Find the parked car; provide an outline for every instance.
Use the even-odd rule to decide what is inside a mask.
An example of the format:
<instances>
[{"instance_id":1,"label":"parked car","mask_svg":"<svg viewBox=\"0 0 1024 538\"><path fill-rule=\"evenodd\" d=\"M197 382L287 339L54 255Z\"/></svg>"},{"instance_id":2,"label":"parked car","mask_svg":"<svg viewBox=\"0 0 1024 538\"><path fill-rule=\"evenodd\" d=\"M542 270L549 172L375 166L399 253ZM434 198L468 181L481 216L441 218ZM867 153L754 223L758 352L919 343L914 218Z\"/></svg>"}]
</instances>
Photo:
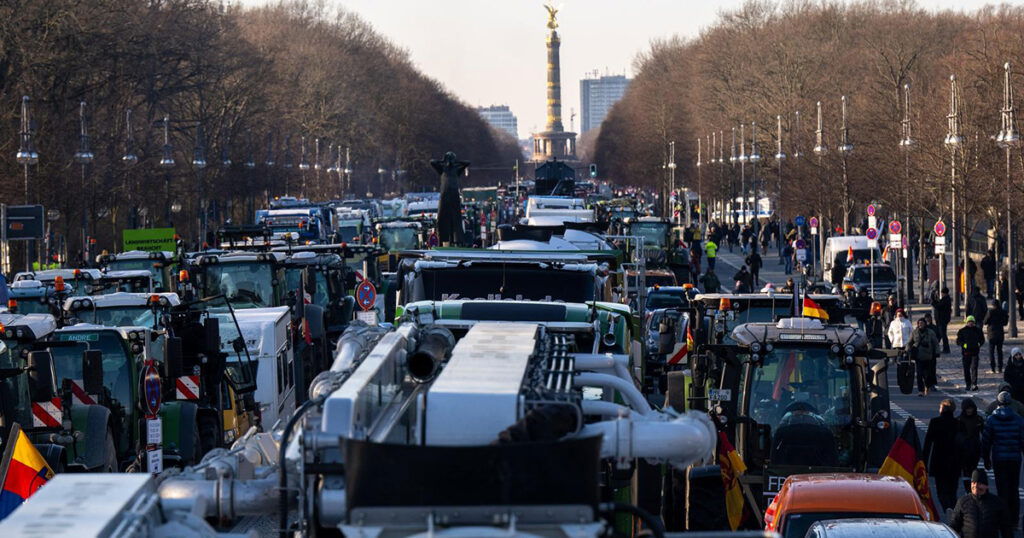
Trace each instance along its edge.
<instances>
[{"instance_id":1,"label":"parked car","mask_svg":"<svg viewBox=\"0 0 1024 538\"><path fill-rule=\"evenodd\" d=\"M826 473L795 475L788 477L765 513L765 530L776 531L784 538L803 538L814 523L826 520L891 518L927 521L931 519L931 514L911 485L901 478L863 473Z\"/></svg>"}]
</instances>

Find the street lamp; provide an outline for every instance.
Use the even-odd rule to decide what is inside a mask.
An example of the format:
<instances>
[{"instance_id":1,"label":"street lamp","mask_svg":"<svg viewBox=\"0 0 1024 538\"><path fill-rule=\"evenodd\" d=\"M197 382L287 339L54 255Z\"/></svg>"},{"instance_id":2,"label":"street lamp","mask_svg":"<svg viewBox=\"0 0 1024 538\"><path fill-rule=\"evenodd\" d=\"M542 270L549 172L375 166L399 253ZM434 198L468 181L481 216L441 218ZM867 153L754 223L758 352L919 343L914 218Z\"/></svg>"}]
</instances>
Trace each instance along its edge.
<instances>
[{"instance_id":1,"label":"street lamp","mask_svg":"<svg viewBox=\"0 0 1024 538\"><path fill-rule=\"evenodd\" d=\"M205 154L205 146L203 125L199 123L196 128L196 141L193 152L192 165L196 170L197 175L198 201L199 205L198 218L198 227L197 231L199 236L197 244L202 245L206 239L207 214L205 198L204 179L204 171L207 165Z\"/></svg>"},{"instance_id":2,"label":"street lamp","mask_svg":"<svg viewBox=\"0 0 1024 538\"><path fill-rule=\"evenodd\" d=\"M1010 81L1011 74L1009 61L1004 66L1004 94L1003 107L1001 111L1001 129L996 138L996 143L1005 150L1006 164L1006 206L1007 228L1006 235L1008 276L1007 283L1008 292L1012 293L1015 288L1014 253L1014 239L1011 206L1011 151L1021 146L1021 139L1020 134L1016 127L1015 111L1012 88ZM1012 307L1012 300L1010 300L1009 316L1010 336L1017 337L1016 316L1016 308Z\"/></svg>"},{"instance_id":3,"label":"street lamp","mask_svg":"<svg viewBox=\"0 0 1024 538\"><path fill-rule=\"evenodd\" d=\"M740 165L740 205L741 225L747 223L746 204L746 194L745 171L746 165L748 158L746 151L745 132L745 123L740 123L740 135L739 152L737 159Z\"/></svg>"},{"instance_id":4,"label":"street lamp","mask_svg":"<svg viewBox=\"0 0 1024 538\"><path fill-rule=\"evenodd\" d=\"M956 160L957 152L965 142L960 130L960 92L955 75L950 75L950 110L947 116L947 133L943 143L950 152L951 164L951 224L950 228L953 271L954 271L953 302L956 316L960 317L960 306L959 302L960 294L959 287L956 283L955 271L958 267L958 237L956 203L956 182L957 164ZM943 287L945 287L945 269L944 265L945 255L940 256L940 273L942 277Z\"/></svg>"},{"instance_id":5,"label":"street lamp","mask_svg":"<svg viewBox=\"0 0 1024 538\"><path fill-rule=\"evenodd\" d=\"M781 115L777 115L777 152L775 155L777 166L777 196L775 208L777 223L777 247L780 259L780 262L784 263L783 257L784 229L784 221L782 212L783 182L783 162L787 157L783 149L783 137Z\"/></svg>"},{"instance_id":6,"label":"street lamp","mask_svg":"<svg viewBox=\"0 0 1024 538\"><path fill-rule=\"evenodd\" d=\"M669 161L667 165L669 171L670 181L669 194L668 198L670 205L670 220L675 220L678 224L678 219L675 214L676 206L678 202L678 196L676 192L675 181L675 173L676 165L674 157L675 151L675 141L669 141ZM672 201L674 197L676 201Z\"/></svg>"},{"instance_id":7,"label":"street lamp","mask_svg":"<svg viewBox=\"0 0 1024 538\"><path fill-rule=\"evenodd\" d=\"M817 100L816 105L817 116L816 143L813 149L814 153L817 157L818 170L820 175L821 187L825 187L824 171L822 167L822 159L828 152L828 148L825 142L824 135L825 135L823 121L821 102ZM823 247L820 246L823 241L825 226L822 225L818 233L819 254L823 254ZM820 263L823 277L823 272L824 264L818 260L818 256L815 256L816 263ZM821 215L822 224L824 220L824 214Z\"/></svg>"},{"instance_id":8,"label":"street lamp","mask_svg":"<svg viewBox=\"0 0 1024 538\"><path fill-rule=\"evenodd\" d=\"M703 209L701 206L701 196L702 174L702 142L701 137L697 137L698 146L696 166L698 178L698 208L699 212L698 219L698 227L700 226L703 215ZM690 226L690 213L688 209L687 216L687 226Z\"/></svg>"},{"instance_id":9,"label":"street lamp","mask_svg":"<svg viewBox=\"0 0 1024 538\"><path fill-rule=\"evenodd\" d=\"M904 153L905 177L904 191L905 195L905 205L904 218L907 224L905 233L909 236L911 223L910 208L910 182L911 178L910 159L910 152L916 147L916 142L912 137L912 130L910 106L910 84L904 84L904 114L901 124L902 134L898 144L899 149ZM911 280L909 242L908 240L907 249L900 249L898 256L901 256L898 274L904 274L904 296L908 300L912 300L912 284Z\"/></svg>"},{"instance_id":10,"label":"street lamp","mask_svg":"<svg viewBox=\"0 0 1024 538\"><path fill-rule=\"evenodd\" d=\"M79 105L80 126L79 139L79 147L73 156L74 161L81 165L81 184L83 195L86 192L87 172L88 165L92 163L94 159L94 155L90 149L90 141L87 130L86 117L86 105L85 101L81 101ZM83 247L87 260L91 259L87 238L89 237L89 220L85 209L83 208L81 219ZM93 210L93 218L95 218L95 197L93 192L90 192L89 199L90 203L89 208Z\"/></svg>"},{"instance_id":11,"label":"street lamp","mask_svg":"<svg viewBox=\"0 0 1024 538\"><path fill-rule=\"evenodd\" d=\"M161 157L158 163L158 167L164 171L165 193L165 207L167 208L165 214L165 225L171 227L171 218L170 181L170 170L174 168L176 164L174 157L173 147L170 143L169 134L169 119L166 115L162 121L164 140Z\"/></svg>"},{"instance_id":12,"label":"street lamp","mask_svg":"<svg viewBox=\"0 0 1024 538\"><path fill-rule=\"evenodd\" d=\"M761 156L757 142L757 126L756 122L751 122L751 151L748 158L751 165L751 181L753 202L753 206L751 211L753 219L757 219L759 197L758 196L757 165L761 160Z\"/></svg>"}]
</instances>

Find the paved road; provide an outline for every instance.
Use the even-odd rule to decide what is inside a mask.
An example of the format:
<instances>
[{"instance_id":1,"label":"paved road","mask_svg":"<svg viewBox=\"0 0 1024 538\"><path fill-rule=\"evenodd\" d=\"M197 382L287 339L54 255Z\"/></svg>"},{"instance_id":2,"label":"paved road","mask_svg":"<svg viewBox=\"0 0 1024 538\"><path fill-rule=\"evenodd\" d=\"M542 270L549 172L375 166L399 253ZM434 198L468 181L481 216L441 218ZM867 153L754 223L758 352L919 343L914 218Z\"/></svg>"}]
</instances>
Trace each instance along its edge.
<instances>
[{"instance_id":1,"label":"paved road","mask_svg":"<svg viewBox=\"0 0 1024 538\"><path fill-rule=\"evenodd\" d=\"M1002 375L990 372L987 346L982 353L977 391L968 391L965 386L960 356L954 345L952 354L944 354L938 359L937 372L940 379L936 391L926 396L917 396L916 391L909 395L901 394L895 382L894 371L889 374L892 410L899 423L913 416L918 427L922 444L927 430L928 421L938 415L939 404L943 399L952 398L957 402L957 414L963 398L972 397L982 412L994 398L998 387L1002 382ZM726 249L719 250L718 273L724 288L732 284L732 276L744 263L744 256L738 248L731 253ZM788 276L783 274L783 265L779 264L777 251L769 250L768 254L762 254L765 264L760 275L762 281L782 285ZM1024 338L1007 339L1004 350L1006 359L1010 357L1010 348L1019 346L1024 348ZM931 309L926 305L918 304L911 307L911 317L916 318ZM955 340L955 334L963 325L963 321L956 321L948 327L951 342ZM995 481L991 471L988 471L990 483L994 489ZM933 498L937 498L933 484ZM1024 487L1020 495L1024 500ZM1024 328L1024 323L1019 323L1019 327ZM1021 536L1019 529L1016 536Z\"/></svg>"}]
</instances>

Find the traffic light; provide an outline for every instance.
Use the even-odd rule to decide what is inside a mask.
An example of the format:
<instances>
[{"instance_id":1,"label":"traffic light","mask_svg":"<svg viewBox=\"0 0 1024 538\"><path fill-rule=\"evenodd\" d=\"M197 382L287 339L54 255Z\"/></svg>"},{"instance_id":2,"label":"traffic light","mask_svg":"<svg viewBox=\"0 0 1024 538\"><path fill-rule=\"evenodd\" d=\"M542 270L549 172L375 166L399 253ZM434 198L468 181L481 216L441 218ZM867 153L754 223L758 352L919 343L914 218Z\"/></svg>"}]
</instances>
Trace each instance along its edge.
<instances>
[{"instance_id":1,"label":"traffic light","mask_svg":"<svg viewBox=\"0 0 1024 538\"><path fill-rule=\"evenodd\" d=\"M597 165L592 163L589 167L589 172L590 178L596 178L597 176Z\"/></svg>"}]
</instances>

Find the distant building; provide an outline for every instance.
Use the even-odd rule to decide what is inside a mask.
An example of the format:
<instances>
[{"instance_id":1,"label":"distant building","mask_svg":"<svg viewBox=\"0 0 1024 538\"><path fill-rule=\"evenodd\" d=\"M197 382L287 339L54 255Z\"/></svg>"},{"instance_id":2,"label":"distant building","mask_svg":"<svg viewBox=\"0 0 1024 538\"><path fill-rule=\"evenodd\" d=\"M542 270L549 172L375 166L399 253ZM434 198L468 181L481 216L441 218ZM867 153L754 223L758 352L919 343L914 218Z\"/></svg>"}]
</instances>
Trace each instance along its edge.
<instances>
[{"instance_id":1,"label":"distant building","mask_svg":"<svg viewBox=\"0 0 1024 538\"><path fill-rule=\"evenodd\" d=\"M586 132L601 125L613 105L624 96L631 80L621 75L581 79L580 84L581 118L581 132Z\"/></svg>"},{"instance_id":2,"label":"distant building","mask_svg":"<svg viewBox=\"0 0 1024 538\"><path fill-rule=\"evenodd\" d=\"M494 105L487 107L478 107L476 110L490 125L499 130L502 130L508 133L514 138L518 140L518 136L517 117L512 113L507 105Z\"/></svg>"}]
</instances>

